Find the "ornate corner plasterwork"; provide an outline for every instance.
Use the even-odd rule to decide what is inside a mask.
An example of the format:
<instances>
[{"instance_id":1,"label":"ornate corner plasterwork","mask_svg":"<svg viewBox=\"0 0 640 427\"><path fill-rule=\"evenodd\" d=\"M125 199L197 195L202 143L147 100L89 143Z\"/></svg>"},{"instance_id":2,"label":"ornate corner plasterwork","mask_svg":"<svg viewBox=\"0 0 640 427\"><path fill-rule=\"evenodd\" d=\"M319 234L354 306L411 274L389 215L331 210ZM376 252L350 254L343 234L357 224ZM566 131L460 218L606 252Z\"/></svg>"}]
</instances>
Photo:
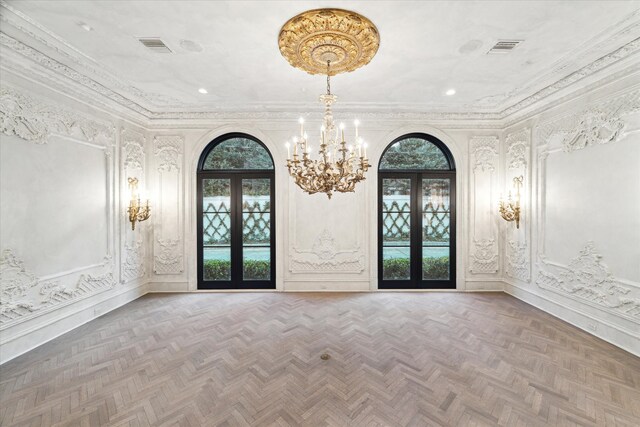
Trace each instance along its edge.
<instances>
[{"instance_id":1,"label":"ornate corner plasterwork","mask_svg":"<svg viewBox=\"0 0 640 427\"><path fill-rule=\"evenodd\" d=\"M540 288L557 292L566 295L579 298L622 315L640 319L640 298L632 297L632 289L616 280L602 260L602 255L597 253L593 242L589 241L567 267L554 264L555 267L561 271L557 276L540 268L536 282Z\"/></svg>"},{"instance_id":2,"label":"ornate corner plasterwork","mask_svg":"<svg viewBox=\"0 0 640 427\"><path fill-rule=\"evenodd\" d=\"M364 269L364 257L360 252L360 247L353 250L338 250L336 246L334 237L328 229L324 229L317 237L310 251L301 251L294 248L292 251L294 254L290 256L290 271L294 273L305 272L331 273L335 272L340 273L361 273Z\"/></svg>"},{"instance_id":3,"label":"ornate corner plasterwork","mask_svg":"<svg viewBox=\"0 0 640 427\"><path fill-rule=\"evenodd\" d=\"M527 160L529 149L529 134L530 136L529 127L516 132L508 134L506 138L507 152L507 168L511 170L520 168L527 169Z\"/></svg>"},{"instance_id":4,"label":"ornate corner plasterwork","mask_svg":"<svg viewBox=\"0 0 640 427\"><path fill-rule=\"evenodd\" d=\"M495 160L498 155L498 150L499 140L497 136L474 136L471 140L471 148L474 160L474 170L479 169L483 171L495 171Z\"/></svg>"},{"instance_id":5,"label":"ornate corner plasterwork","mask_svg":"<svg viewBox=\"0 0 640 427\"><path fill-rule=\"evenodd\" d=\"M109 143L113 142L114 129L112 125L98 122L78 114L36 99L7 86L1 86L0 91L0 131L7 135L15 135L25 140L38 144L46 144L51 135L59 135L78 138L90 142L96 143L103 139Z\"/></svg>"},{"instance_id":6,"label":"ornate corner plasterwork","mask_svg":"<svg viewBox=\"0 0 640 427\"><path fill-rule=\"evenodd\" d=\"M136 131L124 127L121 132L121 136L123 151L123 166L127 171L132 170L144 170L144 162L145 156L144 151L145 139L144 135Z\"/></svg>"},{"instance_id":7,"label":"ornate corner plasterwork","mask_svg":"<svg viewBox=\"0 0 640 427\"><path fill-rule=\"evenodd\" d=\"M473 245L474 249L471 258L471 266L469 270L472 273L494 273L498 271L498 263L499 257L497 245L495 239L482 239L478 240L474 239Z\"/></svg>"},{"instance_id":8,"label":"ornate corner plasterwork","mask_svg":"<svg viewBox=\"0 0 640 427\"><path fill-rule=\"evenodd\" d=\"M528 255L528 245L524 242L520 242L512 240L507 241L506 268L506 274L510 277L527 282L530 280L530 270L529 266L530 262Z\"/></svg>"},{"instance_id":9,"label":"ornate corner plasterwork","mask_svg":"<svg viewBox=\"0 0 640 427\"><path fill-rule=\"evenodd\" d=\"M5 249L0 256L0 324L4 325L24 320L33 316L41 314L58 305L98 293L113 288L116 284L112 274L113 266L112 258L107 257L101 265L106 271L98 275L88 274L80 275L74 285L70 287L61 283L62 279L54 280L42 280L25 268L24 262L15 255L10 249Z\"/></svg>"},{"instance_id":10,"label":"ornate corner plasterwork","mask_svg":"<svg viewBox=\"0 0 640 427\"><path fill-rule=\"evenodd\" d=\"M158 171L169 171L174 170L181 171L181 166L179 162L179 157L182 153L183 147L183 138L180 136L154 136L154 152L158 160Z\"/></svg>"}]
</instances>

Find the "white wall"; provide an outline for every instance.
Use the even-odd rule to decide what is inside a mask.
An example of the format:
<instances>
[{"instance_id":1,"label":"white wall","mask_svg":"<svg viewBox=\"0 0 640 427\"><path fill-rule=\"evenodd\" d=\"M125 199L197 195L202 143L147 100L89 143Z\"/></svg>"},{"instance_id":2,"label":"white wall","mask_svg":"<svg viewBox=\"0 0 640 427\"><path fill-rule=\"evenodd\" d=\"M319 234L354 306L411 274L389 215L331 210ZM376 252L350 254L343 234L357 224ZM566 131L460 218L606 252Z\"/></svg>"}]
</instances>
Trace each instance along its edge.
<instances>
[{"instance_id":1,"label":"white wall","mask_svg":"<svg viewBox=\"0 0 640 427\"><path fill-rule=\"evenodd\" d=\"M134 175L144 178L146 149L143 131L50 90L4 72L0 94L0 252L0 364L141 295L146 292L145 225L134 233L126 228L123 206L126 202L122 184L124 177Z\"/></svg>"},{"instance_id":2,"label":"white wall","mask_svg":"<svg viewBox=\"0 0 640 427\"><path fill-rule=\"evenodd\" d=\"M330 201L323 195L308 196L295 186L286 171L284 142L296 127L295 115L250 115L230 120L156 123L146 129L7 72L3 76L0 109L0 210L1 289L0 322L1 363L149 291L196 291L196 163L203 149L215 137L230 132L246 132L266 143L276 163L277 290L364 291L377 290L377 163L384 148L396 137L413 132L431 133L443 141L454 154L457 171L457 290L503 290L636 354L640 354L640 271L640 210L638 74L628 77L504 129L472 129L418 119L415 115L361 116L363 136L369 141L372 167L354 194L337 194ZM519 230L501 220L497 213L497 198L514 176L525 176L523 221ZM153 218L131 231L125 215L128 177L136 176L150 192ZM313 249L315 241L327 231L332 239L329 251ZM355 114L343 112L336 106L336 119L350 122ZM319 124L321 108L307 121Z\"/></svg>"},{"instance_id":3,"label":"white wall","mask_svg":"<svg viewBox=\"0 0 640 427\"><path fill-rule=\"evenodd\" d=\"M282 291L367 291L377 289L377 166L382 151L395 138L411 132L425 132L440 138L454 154L457 170L457 232L457 290L502 290L499 250L498 221L492 208L497 204L499 131L449 130L435 127L426 122L362 120L361 134L370 144L368 155L372 164L365 181L357 185L355 194L335 194L330 200L323 194L309 195L300 190L289 177L286 168L286 150L284 143L297 128L296 118L288 120L255 120L230 124L211 122L197 128L185 128L176 122L174 129L152 132L154 148L151 163L151 183L157 206L153 239L153 269L150 286L151 291L197 291L196 200L196 180L197 162L204 148L216 137L231 132L244 132L257 137L269 148L276 165L276 265L277 289ZM476 162L491 162L491 168L486 168L489 178L474 180L471 192L469 178L481 173L476 170L469 172L469 156ZM481 154L479 148L468 141L491 140L491 155ZM335 110L336 117L350 122L353 114ZM320 127L319 115L317 120L307 119L308 128ZM469 207L477 198L481 199L476 205L474 219L469 214ZM321 250L315 244L321 236L329 237ZM469 229L475 234L476 245L469 245ZM491 248L483 244L487 241L494 242Z\"/></svg>"},{"instance_id":4,"label":"white wall","mask_svg":"<svg viewBox=\"0 0 640 427\"><path fill-rule=\"evenodd\" d=\"M520 231L509 225L505 236L506 291L585 330L640 356L640 80L636 74L628 78L595 91L508 129L504 147L506 154L503 164L507 184L515 176L525 176L525 213Z\"/></svg>"}]
</instances>

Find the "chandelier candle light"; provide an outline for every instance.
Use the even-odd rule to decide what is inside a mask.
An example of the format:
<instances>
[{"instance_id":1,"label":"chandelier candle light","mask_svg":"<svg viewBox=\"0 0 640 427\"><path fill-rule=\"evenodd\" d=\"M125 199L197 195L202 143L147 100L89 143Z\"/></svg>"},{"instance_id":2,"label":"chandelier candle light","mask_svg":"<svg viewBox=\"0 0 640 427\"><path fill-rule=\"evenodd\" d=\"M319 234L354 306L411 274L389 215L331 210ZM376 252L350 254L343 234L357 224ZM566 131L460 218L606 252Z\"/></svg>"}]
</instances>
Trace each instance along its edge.
<instances>
[{"instance_id":1,"label":"chandelier candle light","mask_svg":"<svg viewBox=\"0 0 640 427\"><path fill-rule=\"evenodd\" d=\"M279 42L280 51L290 64L311 74L322 74L326 68L327 84L327 92L319 97L325 108L324 116L319 136L319 147L317 159L312 158L312 148L309 144L309 137L304 128L304 118L299 118L300 134L285 144L287 148L287 166L289 173L299 187L309 194L324 193L330 198L334 192L354 192L356 184L365 179L365 174L370 166L367 157L367 145L359 135L359 122L354 120L355 132L353 144L346 143L344 122L336 126L331 107L337 100L337 96L331 93L330 77L338 73L352 71L370 62L379 47L379 37L376 27L367 18L354 12L338 9L318 9L302 13L290 19L280 31Z\"/></svg>"}]
</instances>

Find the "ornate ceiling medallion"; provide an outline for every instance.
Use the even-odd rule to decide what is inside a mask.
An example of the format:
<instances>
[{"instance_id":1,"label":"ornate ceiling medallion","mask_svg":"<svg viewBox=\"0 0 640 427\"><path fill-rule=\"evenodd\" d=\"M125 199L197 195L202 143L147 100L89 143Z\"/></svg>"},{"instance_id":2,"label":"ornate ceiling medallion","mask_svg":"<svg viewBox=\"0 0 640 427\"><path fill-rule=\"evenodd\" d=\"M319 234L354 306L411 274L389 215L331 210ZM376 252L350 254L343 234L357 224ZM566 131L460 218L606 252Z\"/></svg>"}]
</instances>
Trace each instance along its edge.
<instances>
[{"instance_id":1,"label":"ornate ceiling medallion","mask_svg":"<svg viewBox=\"0 0 640 427\"><path fill-rule=\"evenodd\" d=\"M380 38L377 28L369 19L355 12L339 9L317 9L304 12L292 18L286 22L280 31L278 42L281 53L293 67L301 69L311 74L325 74L327 69L327 61L331 62L331 75L352 71L369 63L379 48Z\"/></svg>"}]
</instances>

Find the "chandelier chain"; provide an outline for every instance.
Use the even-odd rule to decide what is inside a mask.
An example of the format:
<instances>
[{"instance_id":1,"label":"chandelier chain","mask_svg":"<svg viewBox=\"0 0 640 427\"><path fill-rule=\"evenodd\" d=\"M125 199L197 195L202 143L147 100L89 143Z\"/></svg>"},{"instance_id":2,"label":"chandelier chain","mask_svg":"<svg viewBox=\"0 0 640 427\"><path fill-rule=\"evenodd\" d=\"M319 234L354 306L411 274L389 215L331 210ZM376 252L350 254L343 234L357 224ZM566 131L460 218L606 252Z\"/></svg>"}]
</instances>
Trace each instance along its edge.
<instances>
[{"instance_id":1,"label":"chandelier chain","mask_svg":"<svg viewBox=\"0 0 640 427\"><path fill-rule=\"evenodd\" d=\"M327 95L331 95L330 88L330 60L327 60Z\"/></svg>"}]
</instances>

